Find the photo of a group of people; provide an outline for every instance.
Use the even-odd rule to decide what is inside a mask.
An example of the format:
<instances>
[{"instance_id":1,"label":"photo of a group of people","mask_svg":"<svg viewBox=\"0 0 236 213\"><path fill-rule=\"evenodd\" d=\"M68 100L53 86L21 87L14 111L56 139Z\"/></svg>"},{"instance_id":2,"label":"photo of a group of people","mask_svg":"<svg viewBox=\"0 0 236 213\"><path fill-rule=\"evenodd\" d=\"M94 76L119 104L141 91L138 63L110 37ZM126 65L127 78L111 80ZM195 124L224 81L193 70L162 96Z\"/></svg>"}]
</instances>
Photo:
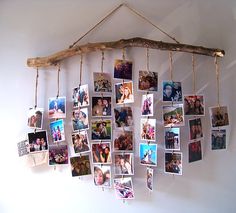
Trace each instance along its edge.
<instances>
[{"instance_id":1,"label":"photo of a group of people","mask_svg":"<svg viewBox=\"0 0 236 213\"><path fill-rule=\"evenodd\" d=\"M95 186L107 188L110 188L111 186L111 167L106 165L94 165L93 169L94 171L94 182Z\"/></svg>"},{"instance_id":2,"label":"photo of a group of people","mask_svg":"<svg viewBox=\"0 0 236 213\"><path fill-rule=\"evenodd\" d=\"M183 95L182 94L182 89L181 82L168 81L164 81L163 84L163 101L165 102L169 101L167 102L181 102L182 100Z\"/></svg>"},{"instance_id":3,"label":"photo of a group of people","mask_svg":"<svg viewBox=\"0 0 236 213\"><path fill-rule=\"evenodd\" d=\"M114 146L114 151L133 151L133 133L132 131L128 131L116 130L116 132L115 130L113 134Z\"/></svg>"},{"instance_id":4,"label":"photo of a group of people","mask_svg":"<svg viewBox=\"0 0 236 213\"><path fill-rule=\"evenodd\" d=\"M117 59L116 61L115 59L114 70L114 78L123 79L133 80L132 79L132 62L127 60L123 60Z\"/></svg>"},{"instance_id":5,"label":"photo of a group of people","mask_svg":"<svg viewBox=\"0 0 236 213\"><path fill-rule=\"evenodd\" d=\"M115 109L114 107L115 124L116 128L125 127L129 127L133 126L133 121L132 108L130 107L116 107Z\"/></svg>"},{"instance_id":6,"label":"photo of a group of people","mask_svg":"<svg viewBox=\"0 0 236 213\"><path fill-rule=\"evenodd\" d=\"M180 128L165 128L165 149L168 150L180 150Z\"/></svg>"},{"instance_id":7,"label":"photo of a group of people","mask_svg":"<svg viewBox=\"0 0 236 213\"><path fill-rule=\"evenodd\" d=\"M88 109L86 108L79 108L75 110L72 113L72 125L74 133L76 131L78 131L85 130L89 128L88 115Z\"/></svg>"},{"instance_id":8,"label":"photo of a group of people","mask_svg":"<svg viewBox=\"0 0 236 213\"><path fill-rule=\"evenodd\" d=\"M43 113L43 108L30 108L28 112L28 126L31 128L38 129L42 129Z\"/></svg>"},{"instance_id":9,"label":"photo of a group of people","mask_svg":"<svg viewBox=\"0 0 236 213\"><path fill-rule=\"evenodd\" d=\"M189 122L189 136L190 140L193 140L198 139L203 137L202 125L201 118L197 118L193 119L190 119Z\"/></svg>"},{"instance_id":10,"label":"photo of a group of people","mask_svg":"<svg viewBox=\"0 0 236 213\"><path fill-rule=\"evenodd\" d=\"M51 136L53 140L53 142L61 142L65 140L64 124L64 123L63 119L59 119L59 120L54 121L50 123L50 128Z\"/></svg>"},{"instance_id":11,"label":"photo of a group of people","mask_svg":"<svg viewBox=\"0 0 236 213\"><path fill-rule=\"evenodd\" d=\"M72 134L72 140L74 151L77 155L77 153L82 153L90 151L90 147L89 147L87 131L82 131Z\"/></svg>"},{"instance_id":12,"label":"photo of a group of people","mask_svg":"<svg viewBox=\"0 0 236 213\"><path fill-rule=\"evenodd\" d=\"M115 84L115 90L116 104L121 104L132 103L134 102L133 87L133 83L134 82L131 81L127 82L119 83Z\"/></svg>"},{"instance_id":13,"label":"photo of a group of people","mask_svg":"<svg viewBox=\"0 0 236 213\"><path fill-rule=\"evenodd\" d=\"M52 144L54 145L49 145L49 165L57 165L68 164L68 146L63 144Z\"/></svg>"},{"instance_id":14,"label":"photo of a group of people","mask_svg":"<svg viewBox=\"0 0 236 213\"><path fill-rule=\"evenodd\" d=\"M71 157L70 159L70 163L71 167L72 177L76 177L80 176L91 175L92 171L91 173L90 160L90 159L89 155L81 155L83 156L79 156Z\"/></svg>"},{"instance_id":15,"label":"photo of a group of people","mask_svg":"<svg viewBox=\"0 0 236 213\"><path fill-rule=\"evenodd\" d=\"M178 152L180 153L174 153L166 152L165 155L165 172L168 173L178 175L182 175L182 153Z\"/></svg>"},{"instance_id":16,"label":"photo of a group of people","mask_svg":"<svg viewBox=\"0 0 236 213\"><path fill-rule=\"evenodd\" d=\"M141 140L155 141L156 135L156 119L141 119Z\"/></svg>"},{"instance_id":17,"label":"photo of a group of people","mask_svg":"<svg viewBox=\"0 0 236 213\"><path fill-rule=\"evenodd\" d=\"M171 127L184 126L184 121L183 108L183 104L174 104L176 105L167 106L163 106L163 114L164 126L167 127Z\"/></svg>"},{"instance_id":18,"label":"photo of a group of people","mask_svg":"<svg viewBox=\"0 0 236 213\"><path fill-rule=\"evenodd\" d=\"M153 116L154 112L153 114L153 107L154 103L153 98L153 94L144 94L146 95L142 95L142 100L141 111L141 115L144 116Z\"/></svg>"},{"instance_id":19,"label":"photo of a group of people","mask_svg":"<svg viewBox=\"0 0 236 213\"><path fill-rule=\"evenodd\" d=\"M38 152L48 150L48 146L47 133L46 131L38 131L36 132L28 133L28 149L30 153L34 152Z\"/></svg>"},{"instance_id":20,"label":"photo of a group of people","mask_svg":"<svg viewBox=\"0 0 236 213\"><path fill-rule=\"evenodd\" d=\"M227 106L222 106L218 107L210 107L210 112L211 124L213 128L216 127L228 126L229 125L228 110Z\"/></svg>"},{"instance_id":21,"label":"photo of a group of people","mask_svg":"<svg viewBox=\"0 0 236 213\"><path fill-rule=\"evenodd\" d=\"M147 188L151 191L153 191L153 168L147 167L146 174L146 184Z\"/></svg>"},{"instance_id":22,"label":"photo of a group of people","mask_svg":"<svg viewBox=\"0 0 236 213\"><path fill-rule=\"evenodd\" d=\"M111 140L111 134L112 124L110 119L96 119L98 120L93 120L91 121L92 135L92 140Z\"/></svg>"},{"instance_id":23,"label":"photo of a group of people","mask_svg":"<svg viewBox=\"0 0 236 213\"><path fill-rule=\"evenodd\" d=\"M92 97L92 116L102 117L105 116L111 116L111 97Z\"/></svg>"},{"instance_id":24,"label":"photo of a group of people","mask_svg":"<svg viewBox=\"0 0 236 213\"><path fill-rule=\"evenodd\" d=\"M158 91L158 74L157 72L145 71L139 71L138 88L139 90L144 91Z\"/></svg>"},{"instance_id":25,"label":"photo of a group of people","mask_svg":"<svg viewBox=\"0 0 236 213\"><path fill-rule=\"evenodd\" d=\"M205 114L204 97L203 95L187 95L189 96L184 96L184 111L185 115L202 116L206 115Z\"/></svg>"},{"instance_id":26,"label":"photo of a group of people","mask_svg":"<svg viewBox=\"0 0 236 213\"><path fill-rule=\"evenodd\" d=\"M94 92L100 92L98 93L107 92L112 92L112 86L111 77L109 73L94 72L93 74L94 82Z\"/></svg>"},{"instance_id":27,"label":"photo of a group of people","mask_svg":"<svg viewBox=\"0 0 236 213\"><path fill-rule=\"evenodd\" d=\"M211 131L211 149L214 150L219 150L226 149L226 129L214 129L212 130Z\"/></svg>"},{"instance_id":28,"label":"photo of a group of people","mask_svg":"<svg viewBox=\"0 0 236 213\"><path fill-rule=\"evenodd\" d=\"M133 153L118 154L116 153L114 154L115 162L115 175L132 175L134 174L133 167Z\"/></svg>"},{"instance_id":29,"label":"photo of a group of people","mask_svg":"<svg viewBox=\"0 0 236 213\"><path fill-rule=\"evenodd\" d=\"M89 92L88 85L86 84L84 85L80 85L80 86L73 89L72 99L73 103L73 108L75 108L89 106Z\"/></svg>"},{"instance_id":30,"label":"photo of a group of people","mask_svg":"<svg viewBox=\"0 0 236 213\"><path fill-rule=\"evenodd\" d=\"M189 163L197 161L202 160L202 156L201 141L199 140L197 141L195 141L188 144L189 152Z\"/></svg>"},{"instance_id":31,"label":"photo of a group of people","mask_svg":"<svg viewBox=\"0 0 236 213\"><path fill-rule=\"evenodd\" d=\"M157 166L157 144L144 143L140 143L139 146L139 151L140 161L141 165L156 166Z\"/></svg>"},{"instance_id":32,"label":"photo of a group of people","mask_svg":"<svg viewBox=\"0 0 236 213\"><path fill-rule=\"evenodd\" d=\"M112 163L111 152L111 147L110 142L104 142L102 143L93 143L92 146L92 155L93 163L96 164L110 164Z\"/></svg>"},{"instance_id":33,"label":"photo of a group of people","mask_svg":"<svg viewBox=\"0 0 236 213\"><path fill-rule=\"evenodd\" d=\"M118 178L114 179L114 186L116 197L119 199L134 199L134 192L133 188L132 179L131 177L125 177L123 178Z\"/></svg>"},{"instance_id":34,"label":"photo of a group of people","mask_svg":"<svg viewBox=\"0 0 236 213\"><path fill-rule=\"evenodd\" d=\"M55 119L66 118L66 97L52 97L54 98L49 98L49 119Z\"/></svg>"}]
</instances>

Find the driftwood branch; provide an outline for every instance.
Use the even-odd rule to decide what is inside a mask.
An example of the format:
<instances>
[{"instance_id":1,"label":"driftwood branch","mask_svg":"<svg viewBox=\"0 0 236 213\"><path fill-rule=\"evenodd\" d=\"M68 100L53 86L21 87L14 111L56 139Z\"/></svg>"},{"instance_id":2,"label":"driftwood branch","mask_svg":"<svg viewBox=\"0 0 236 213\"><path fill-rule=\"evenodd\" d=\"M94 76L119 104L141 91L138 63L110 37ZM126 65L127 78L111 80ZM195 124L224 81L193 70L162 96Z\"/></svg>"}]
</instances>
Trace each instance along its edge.
<instances>
[{"instance_id":1,"label":"driftwood branch","mask_svg":"<svg viewBox=\"0 0 236 213\"><path fill-rule=\"evenodd\" d=\"M78 45L71 48L66 49L46 57L42 57L30 58L27 61L27 65L30 67L46 67L55 65L67 58L72 56L91 52L101 50L105 50L120 49L130 47L138 47L163 50L172 51L184 52L197 54L215 57L215 56L219 57L223 57L225 55L225 51L220 49L208 48L200 46L196 46L185 44L169 43L160 41L156 41L137 37L138 38L122 39L117 41L107 42L94 43L90 43L83 45Z\"/></svg>"}]
</instances>

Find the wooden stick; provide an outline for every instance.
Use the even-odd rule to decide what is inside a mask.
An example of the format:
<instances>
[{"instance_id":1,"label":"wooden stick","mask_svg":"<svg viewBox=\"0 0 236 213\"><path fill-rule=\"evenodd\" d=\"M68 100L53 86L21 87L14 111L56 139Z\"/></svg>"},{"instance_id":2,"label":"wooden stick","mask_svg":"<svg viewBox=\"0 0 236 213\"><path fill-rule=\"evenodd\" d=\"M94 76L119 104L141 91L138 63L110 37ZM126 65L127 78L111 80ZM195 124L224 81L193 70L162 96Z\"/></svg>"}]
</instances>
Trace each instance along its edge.
<instances>
[{"instance_id":1,"label":"wooden stick","mask_svg":"<svg viewBox=\"0 0 236 213\"><path fill-rule=\"evenodd\" d=\"M156 41L142 38L136 37L137 38L123 39L116 41L106 42L94 43L90 43L83 45L77 45L72 48L69 48L56 53L46 57L41 57L31 58L27 59L27 65L30 67L43 67L54 66L63 60L69 57L83 53L87 53L100 50L106 51L104 50L120 49L130 47L137 47L153 49L157 49L170 51L174 51L191 53L209 56L215 57L215 56L219 57L223 57L226 51L219 49L208 48L200 46L196 46L185 44L169 43L160 41Z\"/></svg>"}]
</instances>

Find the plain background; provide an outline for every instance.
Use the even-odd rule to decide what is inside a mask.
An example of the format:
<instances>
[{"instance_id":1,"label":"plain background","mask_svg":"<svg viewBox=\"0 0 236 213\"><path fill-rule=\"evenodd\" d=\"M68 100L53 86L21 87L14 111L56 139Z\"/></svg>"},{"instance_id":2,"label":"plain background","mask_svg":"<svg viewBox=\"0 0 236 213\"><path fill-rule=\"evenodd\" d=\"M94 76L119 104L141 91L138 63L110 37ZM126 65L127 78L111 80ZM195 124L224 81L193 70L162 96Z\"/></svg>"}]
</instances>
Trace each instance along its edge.
<instances>
[{"instance_id":1,"label":"plain background","mask_svg":"<svg viewBox=\"0 0 236 213\"><path fill-rule=\"evenodd\" d=\"M138 70L146 70L146 50L141 48L132 48L127 50L127 58L133 61L135 103L133 104L135 120L135 175L133 180L135 192L135 200L124 203L120 200L116 200L113 190L103 190L94 186L92 178L71 178L70 166L54 169L45 165L34 168L28 168L25 164L25 158L19 158L16 144L31 130L27 128L27 110L34 105L35 69L26 67L26 61L28 57L46 56L58 51L65 49L121 2L114 0L87 1L81 0L43 0L39 1L25 0L0 0L0 95L1 99L0 114L1 149L0 154L1 169L0 188L0 213L25 212L55 212L59 213L68 212L197 212L235 212L236 147L235 142L236 137L235 124L236 115L235 111L236 49L235 37L236 29L236 2L232 0L223 1L217 0L163 0L132 0L126 1L129 5L139 11L182 43L225 49L227 55L220 61L221 73L220 87L221 95L221 103L228 106L231 124L228 129L228 139L227 150L219 151L211 151L210 134L210 125L208 107L216 105L216 84L214 58L202 56L196 56L197 92L205 95L206 107L206 117L202 118L205 137L202 143L204 160L189 164L187 151L188 137L187 119L186 126L181 128L181 150L183 154L183 176L175 176L164 174L163 168L164 164L163 134L160 84L159 92L155 94L155 118L157 118L158 166L154 171L154 193L148 193L145 184L146 167L138 164L138 151L140 124L140 115L141 93L137 91L137 84ZM80 43L108 41L139 36L156 40L172 41L125 8L122 8L115 14ZM60 94L67 96L66 140L71 145L71 104L72 88L78 85L80 56L74 56L62 62ZM174 79L183 83L183 94L192 94L191 54L183 53L174 53L173 64ZM57 91L56 80L57 75L56 68L51 67L44 69L40 69L38 96L38 106L47 109L48 98L55 96ZM150 69L159 72L159 82L170 79L168 52L155 50L150 50ZM89 83L92 93L92 72L99 72L101 65L101 52L95 52L85 55L83 63L83 83ZM122 50L105 52L104 71L112 73L114 60L122 57ZM48 129L48 119L44 118L44 128Z\"/></svg>"}]
</instances>

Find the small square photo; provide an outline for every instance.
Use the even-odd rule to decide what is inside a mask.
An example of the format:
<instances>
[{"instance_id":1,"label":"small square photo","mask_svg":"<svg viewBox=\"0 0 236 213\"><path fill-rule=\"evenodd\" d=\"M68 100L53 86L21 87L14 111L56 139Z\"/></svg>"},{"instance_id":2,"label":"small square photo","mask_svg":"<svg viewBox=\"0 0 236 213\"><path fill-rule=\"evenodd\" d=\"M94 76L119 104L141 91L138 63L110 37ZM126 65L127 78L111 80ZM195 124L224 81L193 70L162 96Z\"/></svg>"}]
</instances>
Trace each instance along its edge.
<instances>
[{"instance_id":1,"label":"small square photo","mask_svg":"<svg viewBox=\"0 0 236 213\"><path fill-rule=\"evenodd\" d=\"M158 74L157 72L145 71L139 71L138 88L139 90L144 91L158 91Z\"/></svg>"},{"instance_id":2,"label":"small square photo","mask_svg":"<svg viewBox=\"0 0 236 213\"><path fill-rule=\"evenodd\" d=\"M95 186L103 187L106 188L110 188L111 186L111 167L106 165L94 165L94 182Z\"/></svg>"},{"instance_id":3,"label":"small square photo","mask_svg":"<svg viewBox=\"0 0 236 213\"><path fill-rule=\"evenodd\" d=\"M168 150L180 150L180 128L165 128L165 149Z\"/></svg>"},{"instance_id":4,"label":"small square photo","mask_svg":"<svg viewBox=\"0 0 236 213\"><path fill-rule=\"evenodd\" d=\"M229 125L229 119L227 106L223 106L219 107L210 107L209 110L210 108L210 113L211 123L212 127L216 127L227 126Z\"/></svg>"},{"instance_id":5,"label":"small square photo","mask_svg":"<svg viewBox=\"0 0 236 213\"><path fill-rule=\"evenodd\" d=\"M102 96L104 97L92 97L92 116L102 117L111 116L111 106L112 100L111 102L111 97L106 97Z\"/></svg>"},{"instance_id":6,"label":"small square photo","mask_svg":"<svg viewBox=\"0 0 236 213\"><path fill-rule=\"evenodd\" d=\"M128 128L132 126L133 126L133 119L132 108L130 107L116 107L115 109L114 107L115 124L116 128L124 127L128 127Z\"/></svg>"},{"instance_id":7,"label":"small square photo","mask_svg":"<svg viewBox=\"0 0 236 213\"><path fill-rule=\"evenodd\" d=\"M189 130L190 140L193 140L198 139L203 137L203 133L202 126L201 118L196 118L194 119L190 119L189 122Z\"/></svg>"},{"instance_id":8,"label":"small square photo","mask_svg":"<svg viewBox=\"0 0 236 213\"><path fill-rule=\"evenodd\" d=\"M146 184L147 188L151 191L153 191L153 169L148 167L147 166L146 177Z\"/></svg>"},{"instance_id":9,"label":"small square photo","mask_svg":"<svg viewBox=\"0 0 236 213\"><path fill-rule=\"evenodd\" d=\"M66 118L66 97L58 97L53 98L49 98L49 119L55 119Z\"/></svg>"},{"instance_id":10,"label":"small square photo","mask_svg":"<svg viewBox=\"0 0 236 213\"><path fill-rule=\"evenodd\" d=\"M153 166L157 166L157 144L140 143L139 146L139 153L140 161L141 165Z\"/></svg>"},{"instance_id":11,"label":"small square photo","mask_svg":"<svg viewBox=\"0 0 236 213\"><path fill-rule=\"evenodd\" d=\"M104 142L102 143L93 143L92 145L92 149L93 163L96 164L110 164L112 163L111 154L111 147L110 142Z\"/></svg>"},{"instance_id":12,"label":"small square photo","mask_svg":"<svg viewBox=\"0 0 236 213\"><path fill-rule=\"evenodd\" d=\"M65 140L64 124L64 123L63 119L59 119L61 120L57 120L50 123L50 130L53 141L54 142L60 142Z\"/></svg>"},{"instance_id":13,"label":"small square photo","mask_svg":"<svg viewBox=\"0 0 236 213\"><path fill-rule=\"evenodd\" d=\"M181 82L165 81L163 83L163 101L165 102L169 101L170 102L181 102L182 100L182 89Z\"/></svg>"},{"instance_id":14,"label":"small square photo","mask_svg":"<svg viewBox=\"0 0 236 213\"><path fill-rule=\"evenodd\" d=\"M87 131L82 131L72 134L72 140L74 151L76 154L79 153L89 152L90 151L90 147L89 147Z\"/></svg>"},{"instance_id":15,"label":"small square photo","mask_svg":"<svg viewBox=\"0 0 236 213\"><path fill-rule=\"evenodd\" d=\"M30 153L34 152L45 151L43 150L48 150L47 133L46 131L40 131L36 132L28 133L29 150Z\"/></svg>"},{"instance_id":16,"label":"small square photo","mask_svg":"<svg viewBox=\"0 0 236 213\"><path fill-rule=\"evenodd\" d=\"M204 97L203 95L187 95L189 96L184 96L184 109L185 115L189 115L204 116L205 114Z\"/></svg>"},{"instance_id":17,"label":"small square photo","mask_svg":"<svg viewBox=\"0 0 236 213\"><path fill-rule=\"evenodd\" d=\"M89 128L88 117L88 108L79 108L75 110L72 113L72 125L74 133L76 131L78 131L85 130Z\"/></svg>"},{"instance_id":18,"label":"small square photo","mask_svg":"<svg viewBox=\"0 0 236 213\"><path fill-rule=\"evenodd\" d=\"M92 131L91 130L92 136L92 140L111 140L112 128L112 124L110 119L99 119L97 120L93 120L91 121Z\"/></svg>"},{"instance_id":19,"label":"small square photo","mask_svg":"<svg viewBox=\"0 0 236 213\"><path fill-rule=\"evenodd\" d=\"M29 154L29 145L28 140L24 140L17 143L18 150L18 154L20 158L21 157L25 155Z\"/></svg>"},{"instance_id":20,"label":"small square photo","mask_svg":"<svg viewBox=\"0 0 236 213\"><path fill-rule=\"evenodd\" d=\"M90 159L89 155L83 155L81 156L71 157L70 159L70 163L71 167L72 177L75 177L89 175L91 174Z\"/></svg>"},{"instance_id":21,"label":"small square photo","mask_svg":"<svg viewBox=\"0 0 236 213\"><path fill-rule=\"evenodd\" d=\"M128 151L133 151L133 132L131 131L125 131L119 130L121 131L116 130L116 132L115 130L113 134L114 142L114 151L123 151L121 152Z\"/></svg>"},{"instance_id":22,"label":"small square photo","mask_svg":"<svg viewBox=\"0 0 236 213\"><path fill-rule=\"evenodd\" d=\"M211 131L211 146L212 150L217 150L226 149L226 129L214 129L212 130Z\"/></svg>"},{"instance_id":23,"label":"small square photo","mask_svg":"<svg viewBox=\"0 0 236 213\"><path fill-rule=\"evenodd\" d=\"M109 73L107 73L95 72L94 74L93 72L94 84L94 92L100 92L98 93L105 92L112 92L112 86L111 77Z\"/></svg>"},{"instance_id":24,"label":"small square photo","mask_svg":"<svg viewBox=\"0 0 236 213\"><path fill-rule=\"evenodd\" d=\"M156 137L156 119L141 119L141 140L155 141Z\"/></svg>"},{"instance_id":25,"label":"small square photo","mask_svg":"<svg viewBox=\"0 0 236 213\"><path fill-rule=\"evenodd\" d=\"M167 127L171 127L184 126L184 121L183 108L183 104L174 104L176 105L167 106L163 106L163 114L164 126Z\"/></svg>"},{"instance_id":26,"label":"small square photo","mask_svg":"<svg viewBox=\"0 0 236 213\"><path fill-rule=\"evenodd\" d=\"M117 104L121 104L132 103L134 102L133 87L133 82L131 81L128 82L120 83L115 84L115 88L116 102Z\"/></svg>"},{"instance_id":27,"label":"small square photo","mask_svg":"<svg viewBox=\"0 0 236 213\"><path fill-rule=\"evenodd\" d=\"M154 103L153 94L144 94L146 95L142 95L142 100L141 111L141 115L144 116L152 116L154 115L153 111L153 107Z\"/></svg>"},{"instance_id":28,"label":"small square photo","mask_svg":"<svg viewBox=\"0 0 236 213\"><path fill-rule=\"evenodd\" d=\"M115 161L115 175L133 175L134 173L134 165L133 161L134 161L133 157L133 153L119 154L115 153L114 155Z\"/></svg>"},{"instance_id":29,"label":"small square photo","mask_svg":"<svg viewBox=\"0 0 236 213\"><path fill-rule=\"evenodd\" d=\"M38 129L42 129L43 113L43 108L30 108L28 112L28 126L31 128Z\"/></svg>"},{"instance_id":30,"label":"small square photo","mask_svg":"<svg viewBox=\"0 0 236 213\"><path fill-rule=\"evenodd\" d=\"M86 84L84 85L82 85L73 89L72 99L73 103L73 108L75 108L89 106L89 92L88 85Z\"/></svg>"},{"instance_id":31,"label":"small square photo","mask_svg":"<svg viewBox=\"0 0 236 213\"><path fill-rule=\"evenodd\" d=\"M189 163L197 161L202 160L202 156L201 141L199 140L200 141L195 141L188 144L189 152Z\"/></svg>"},{"instance_id":32,"label":"small square photo","mask_svg":"<svg viewBox=\"0 0 236 213\"><path fill-rule=\"evenodd\" d=\"M49 145L49 165L59 165L68 164L68 146L63 144L52 144L54 145Z\"/></svg>"},{"instance_id":33,"label":"small square photo","mask_svg":"<svg viewBox=\"0 0 236 213\"><path fill-rule=\"evenodd\" d=\"M165 155L165 172L168 173L176 175L182 175L182 153L178 152L179 153L174 153L166 152Z\"/></svg>"},{"instance_id":34,"label":"small square photo","mask_svg":"<svg viewBox=\"0 0 236 213\"><path fill-rule=\"evenodd\" d=\"M127 60L121 60L117 59L116 61L115 59L114 70L114 78L123 79L124 79L132 80L132 62Z\"/></svg>"},{"instance_id":35,"label":"small square photo","mask_svg":"<svg viewBox=\"0 0 236 213\"><path fill-rule=\"evenodd\" d=\"M124 178L120 178L114 179L114 187L116 195L117 198L120 199L134 199L134 192L133 188L132 179L131 177L126 177Z\"/></svg>"}]
</instances>

